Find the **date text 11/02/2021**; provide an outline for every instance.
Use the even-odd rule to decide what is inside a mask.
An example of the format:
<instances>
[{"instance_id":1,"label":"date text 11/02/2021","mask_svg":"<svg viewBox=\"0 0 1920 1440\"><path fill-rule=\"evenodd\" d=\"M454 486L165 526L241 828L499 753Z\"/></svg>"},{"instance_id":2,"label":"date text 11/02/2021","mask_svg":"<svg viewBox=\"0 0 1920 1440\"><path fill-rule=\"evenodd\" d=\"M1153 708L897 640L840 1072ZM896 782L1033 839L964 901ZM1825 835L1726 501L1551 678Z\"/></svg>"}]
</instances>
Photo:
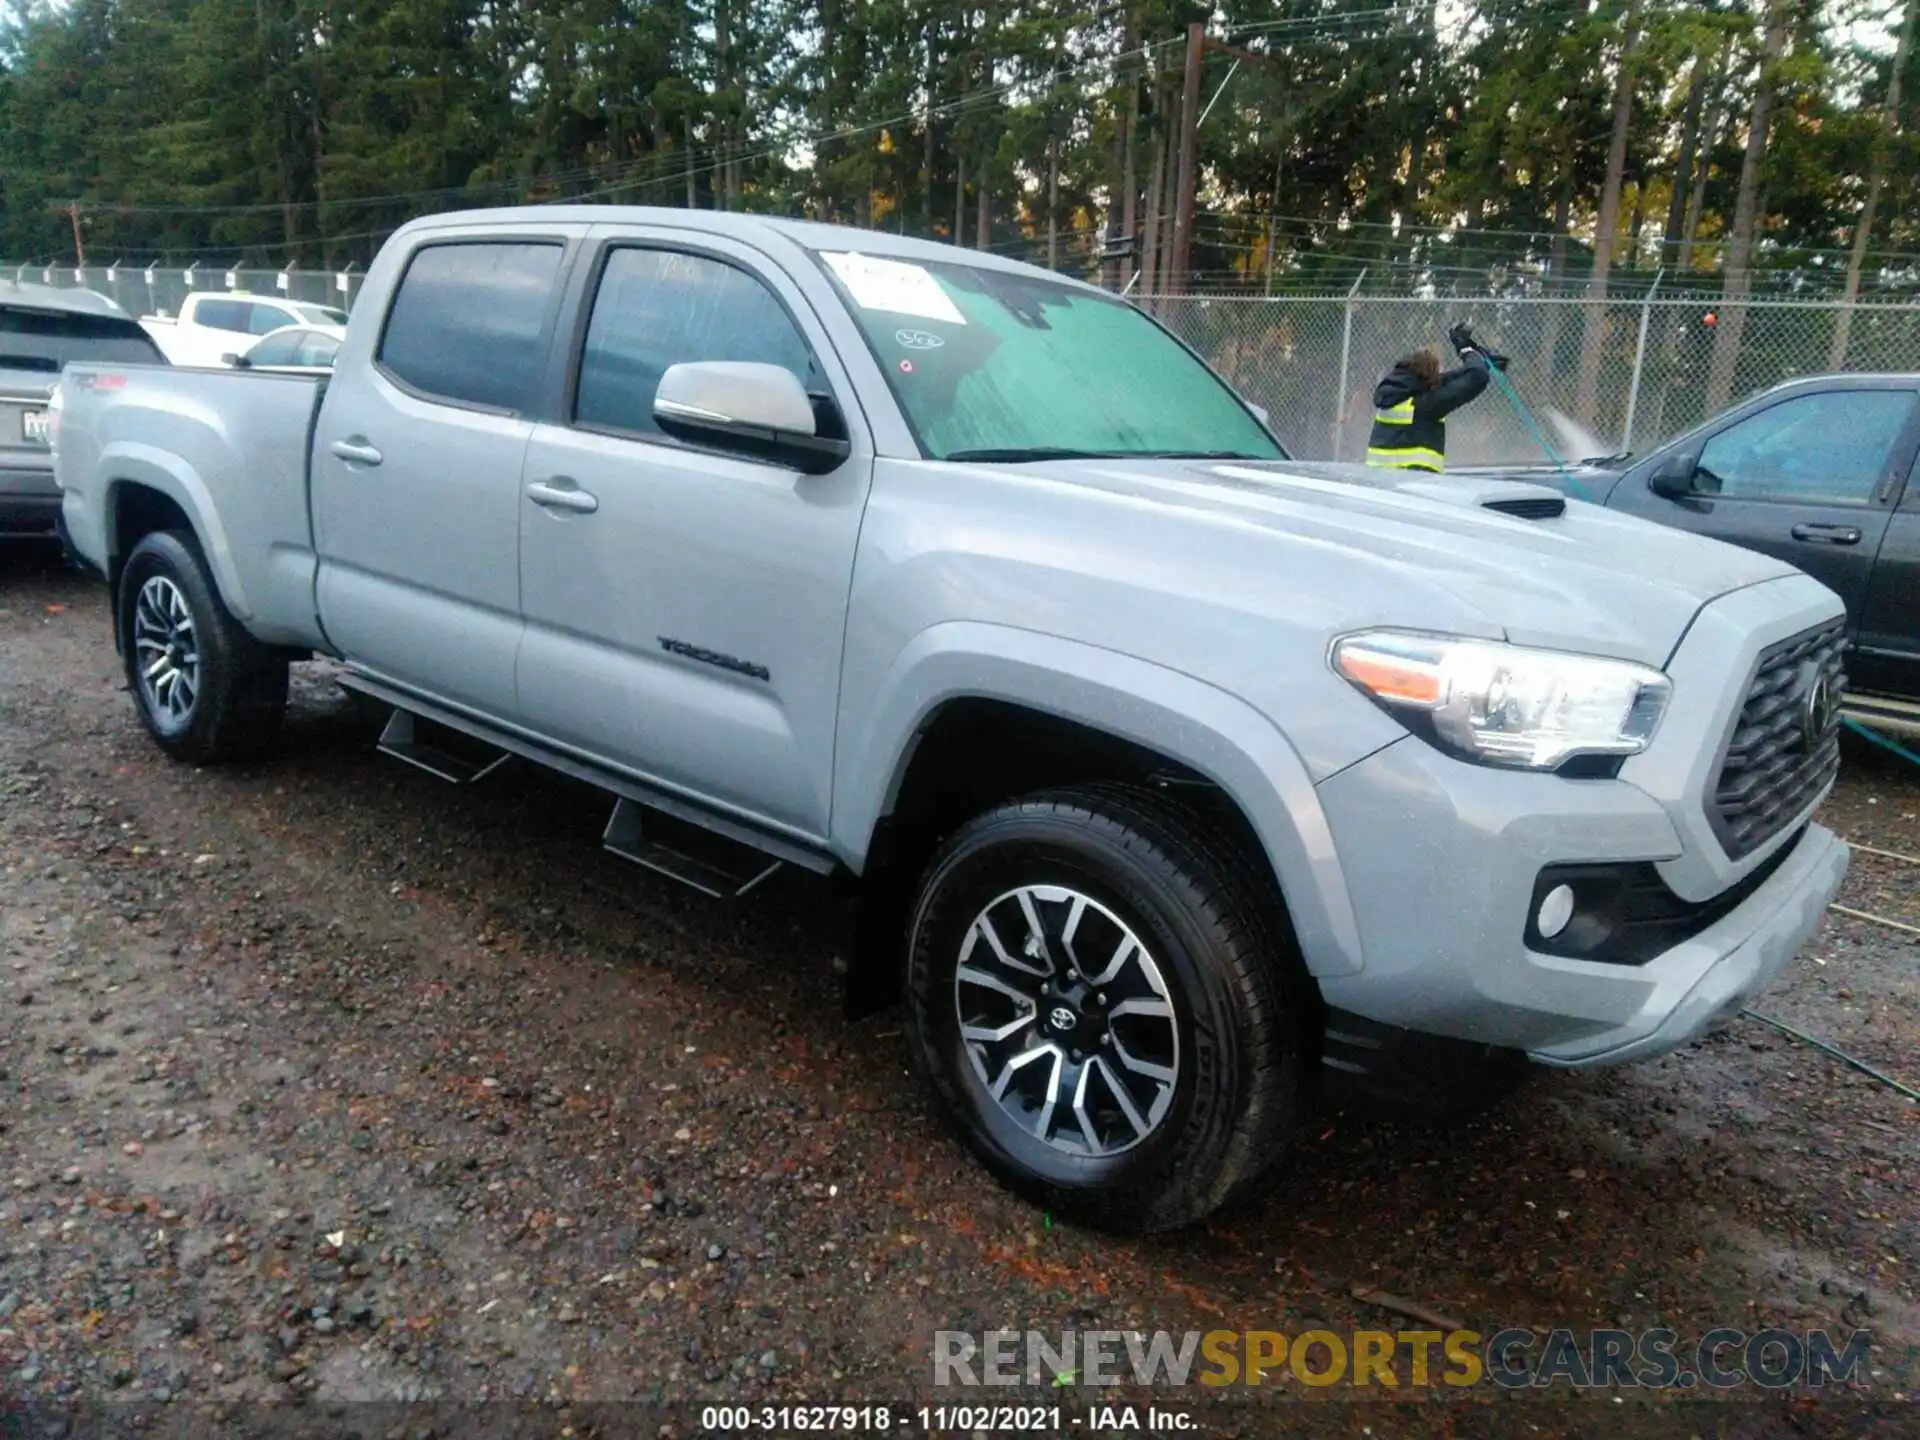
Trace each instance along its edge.
<instances>
[{"instance_id":1,"label":"date text 11/02/2021","mask_svg":"<svg viewBox=\"0 0 1920 1440\"><path fill-rule=\"evenodd\" d=\"M1194 1417L1183 1410L1121 1403L1091 1405L1085 1411L1059 1406L969 1404L914 1407L879 1405L708 1406L701 1411L701 1428L708 1432L882 1432L913 1429L932 1435L998 1433L1028 1433L1057 1435L1083 1429L1095 1435L1121 1432L1178 1433L1198 1429Z\"/></svg>"}]
</instances>

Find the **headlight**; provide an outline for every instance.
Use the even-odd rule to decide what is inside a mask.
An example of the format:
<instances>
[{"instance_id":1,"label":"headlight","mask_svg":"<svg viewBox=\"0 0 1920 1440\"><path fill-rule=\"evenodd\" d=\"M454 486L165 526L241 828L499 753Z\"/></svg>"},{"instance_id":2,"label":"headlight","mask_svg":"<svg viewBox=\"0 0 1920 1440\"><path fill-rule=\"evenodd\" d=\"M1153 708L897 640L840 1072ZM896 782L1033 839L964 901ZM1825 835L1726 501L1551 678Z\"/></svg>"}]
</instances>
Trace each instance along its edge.
<instances>
[{"instance_id":1,"label":"headlight","mask_svg":"<svg viewBox=\"0 0 1920 1440\"><path fill-rule=\"evenodd\" d=\"M1627 662L1480 640L1398 631L1370 631L1346 637L1335 643L1330 659L1336 672L1409 722L1411 727L1448 751L1480 764L1549 771L1578 755L1625 756L1646 748L1671 693L1671 682L1659 671Z\"/></svg>"}]
</instances>

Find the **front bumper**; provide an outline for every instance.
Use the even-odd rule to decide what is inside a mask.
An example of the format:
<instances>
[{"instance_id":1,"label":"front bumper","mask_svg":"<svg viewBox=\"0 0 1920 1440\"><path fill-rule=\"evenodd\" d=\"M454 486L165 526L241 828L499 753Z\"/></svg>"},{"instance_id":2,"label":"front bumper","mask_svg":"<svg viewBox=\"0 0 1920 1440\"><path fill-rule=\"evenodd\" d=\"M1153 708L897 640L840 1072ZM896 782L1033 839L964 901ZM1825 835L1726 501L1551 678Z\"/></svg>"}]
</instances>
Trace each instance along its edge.
<instances>
[{"instance_id":1,"label":"front bumper","mask_svg":"<svg viewBox=\"0 0 1920 1440\"><path fill-rule=\"evenodd\" d=\"M1363 958L1360 973L1319 977L1327 1004L1383 1025L1513 1050L1550 1066L1603 1065L1647 1058L1683 1045L1742 1004L1783 969L1816 928L1848 870L1849 850L1807 814L1790 817L1773 837L1738 861L1726 854L1706 821L1706 800L1757 654L1766 646L1834 619L1837 598L1804 576L1737 591L1703 610L1667 667L1675 694L1652 747L1623 766L1618 778L1577 780L1470 765L1409 736L1325 781L1317 790L1354 908ZM1656 872L1681 921L1643 947L1607 961L1542 953L1527 942L1542 869L1560 866L1630 867Z\"/></svg>"},{"instance_id":2,"label":"front bumper","mask_svg":"<svg viewBox=\"0 0 1920 1440\"><path fill-rule=\"evenodd\" d=\"M1734 1014L1786 967L1817 929L1848 871L1851 851L1831 831L1811 824L1778 870L1748 901L1715 925L1640 968L1655 984L1636 1013L1609 1031L1530 1052L1536 1063L1565 1067L1611 1065L1652 1058L1683 1046Z\"/></svg>"},{"instance_id":3,"label":"front bumper","mask_svg":"<svg viewBox=\"0 0 1920 1440\"><path fill-rule=\"evenodd\" d=\"M1366 961L1361 974L1321 978L1326 1003L1385 1025L1524 1052L1539 1063L1557 1066L1607 1065L1646 1059L1684 1045L1746 1002L1784 968L1817 927L1847 872L1851 852L1830 831L1809 823L1769 876L1731 912L1640 965L1570 959L1531 950L1522 938L1534 881L1543 865L1566 861L1653 860L1676 855L1680 842L1661 805L1620 781L1567 781L1475 770L1411 740L1397 744L1328 782L1321 791L1356 907Z\"/></svg>"}]
</instances>

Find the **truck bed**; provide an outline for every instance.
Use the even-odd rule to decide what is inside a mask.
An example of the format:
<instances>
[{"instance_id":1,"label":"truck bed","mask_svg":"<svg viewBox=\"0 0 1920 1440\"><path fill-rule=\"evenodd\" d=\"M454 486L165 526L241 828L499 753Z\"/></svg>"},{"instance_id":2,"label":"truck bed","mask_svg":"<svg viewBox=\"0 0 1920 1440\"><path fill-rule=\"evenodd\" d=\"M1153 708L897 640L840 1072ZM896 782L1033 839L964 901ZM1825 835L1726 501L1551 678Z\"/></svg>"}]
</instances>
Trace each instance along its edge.
<instances>
[{"instance_id":1,"label":"truck bed","mask_svg":"<svg viewBox=\"0 0 1920 1440\"><path fill-rule=\"evenodd\" d=\"M320 378L233 370L131 365L73 365L66 370L54 463L71 543L82 558L108 574L119 558L113 534L118 488L131 482L159 491L196 519L195 532L230 609L260 640L305 648L323 643L314 605L315 558L308 504L308 462L313 425L326 382Z\"/></svg>"}]
</instances>

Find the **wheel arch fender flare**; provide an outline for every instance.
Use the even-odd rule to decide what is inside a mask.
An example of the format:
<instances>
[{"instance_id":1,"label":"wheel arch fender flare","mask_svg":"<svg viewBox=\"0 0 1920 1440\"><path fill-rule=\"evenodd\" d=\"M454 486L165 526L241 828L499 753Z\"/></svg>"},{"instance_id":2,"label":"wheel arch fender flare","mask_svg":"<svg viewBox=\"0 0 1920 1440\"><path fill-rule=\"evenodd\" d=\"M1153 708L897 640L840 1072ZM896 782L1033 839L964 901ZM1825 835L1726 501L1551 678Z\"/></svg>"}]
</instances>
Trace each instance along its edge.
<instances>
[{"instance_id":1,"label":"wheel arch fender flare","mask_svg":"<svg viewBox=\"0 0 1920 1440\"><path fill-rule=\"evenodd\" d=\"M1238 805L1253 829L1278 882L1307 968L1314 975L1352 975L1363 969L1359 928L1326 817L1305 762L1267 717L1220 688L1164 666L1104 648L998 624L957 620L931 626L911 638L865 697L843 695L835 768L832 843L841 860L856 873L864 870L877 828L891 811L914 758L917 740L944 706L957 700L994 700L1057 716L1160 754L1212 781Z\"/></svg>"},{"instance_id":2,"label":"wheel arch fender flare","mask_svg":"<svg viewBox=\"0 0 1920 1440\"><path fill-rule=\"evenodd\" d=\"M186 518L222 602L236 619L246 623L252 612L226 530L204 479L181 457L149 445L125 440L113 442L103 450L99 464L102 472L113 477L107 484L103 515L106 543L111 551L118 533L120 510L130 489L144 487L172 501ZM109 563L116 573L126 558L124 554L110 552Z\"/></svg>"}]
</instances>

